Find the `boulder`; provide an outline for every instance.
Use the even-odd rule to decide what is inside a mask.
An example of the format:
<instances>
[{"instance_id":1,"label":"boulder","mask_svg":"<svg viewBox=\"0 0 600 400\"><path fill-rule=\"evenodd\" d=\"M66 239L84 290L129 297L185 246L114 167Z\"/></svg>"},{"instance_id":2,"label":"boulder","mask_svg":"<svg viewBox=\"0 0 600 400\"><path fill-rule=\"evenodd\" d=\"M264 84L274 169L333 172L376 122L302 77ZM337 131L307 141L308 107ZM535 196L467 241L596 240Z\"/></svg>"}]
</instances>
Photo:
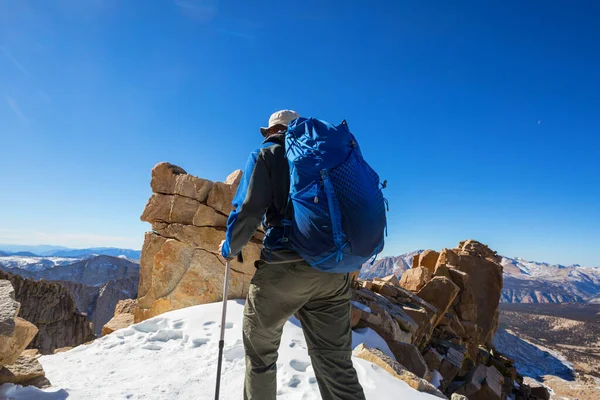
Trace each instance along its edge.
<instances>
[{"instance_id":1,"label":"boulder","mask_svg":"<svg viewBox=\"0 0 600 400\"><path fill-rule=\"evenodd\" d=\"M413 256L411 268L417 268L419 266L419 262L420 254L417 254Z\"/></svg>"},{"instance_id":2,"label":"boulder","mask_svg":"<svg viewBox=\"0 0 600 400\"><path fill-rule=\"evenodd\" d=\"M400 307L393 303L384 296L372 292L363 288L352 290L352 298L353 300L366 305L371 309L372 313L379 317L379 323L373 323L373 329L381 335L386 335L385 340L396 340L404 342L412 342L410 340L419 328L418 324ZM389 322L388 315L396 323L402 332L399 332L393 324Z\"/></svg>"},{"instance_id":3,"label":"boulder","mask_svg":"<svg viewBox=\"0 0 600 400\"><path fill-rule=\"evenodd\" d=\"M386 355L377 349L367 348L363 343L353 350L353 355L375 364L397 378L402 380L414 389L426 393L430 394L443 399L447 398L436 388L427 381L419 377L407 370L399 363Z\"/></svg>"},{"instance_id":4,"label":"boulder","mask_svg":"<svg viewBox=\"0 0 600 400\"><path fill-rule=\"evenodd\" d=\"M424 359L419 350L415 345L408 343L403 343L395 341L388 341L387 344L397 361L408 370L424 380L429 380L430 376L430 372Z\"/></svg>"},{"instance_id":5,"label":"boulder","mask_svg":"<svg viewBox=\"0 0 600 400\"><path fill-rule=\"evenodd\" d=\"M125 300L119 300L115 307L114 314L114 315L125 314L133 314L135 310L137 304L137 300L133 299L123 299Z\"/></svg>"},{"instance_id":6,"label":"boulder","mask_svg":"<svg viewBox=\"0 0 600 400\"><path fill-rule=\"evenodd\" d=\"M14 364L19 357L38 332L38 328L31 323L19 317L14 318L15 325L12 336L0 336L0 366Z\"/></svg>"},{"instance_id":7,"label":"boulder","mask_svg":"<svg viewBox=\"0 0 600 400\"><path fill-rule=\"evenodd\" d=\"M436 323L433 325L437 325L446 313L459 292L459 288L449 279L445 277L434 277L418 292L418 296L435 307L436 307L438 311Z\"/></svg>"},{"instance_id":8,"label":"boulder","mask_svg":"<svg viewBox=\"0 0 600 400\"><path fill-rule=\"evenodd\" d=\"M44 370L36 357L20 356L12 363L1 368L0 369L0 385L6 383L13 383L25 386L30 382L45 376Z\"/></svg>"},{"instance_id":9,"label":"boulder","mask_svg":"<svg viewBox=\"0 0 600 400\"><path fill-rule=\"evenodd\" d=\"M542 386L536 386L530 388L530 398L537 400L550 400L551 396L549 391L546 387Z\"/></svg>"},{"instance_id":10,"label":"boulder","mask_svg":"<svg viewBox=\"0 0 600 400\"><path fill-rule=\"evenodd\" d=\"M437 261L440 254L436 251L432 250L425 250L420 254L419 259L419 266L427 268L431 272L432 276L435 270ZM414 264L413 267L414 269Z\"/></svg>"},{"instance_id":11,"label":"boulder","mask_svg":"<svg viewBox=\"0 0 600 400\"><path fill-rule=\"evenodd\" d=\"M388 283L396 286L400 286L400 283L397 276L395 275L390 275L380 279L381 282Z\"/></svg>"},{"instance_id":12,"label":"boulder","mask_svg":"<svg viewBox=\"0 0 600 400\"><path fill-rule=\"evenodd\" d=\"M219 182L215 182L208 196L207 203L208 206L222 213L228 215L232 208L232 203L233 197L235 193L231 185L224 183Z\"/></svg>"},{"instance_id":13,"label":"boulder","mask_svg":"<svg viewBox=\"0 0 600 400\"><path fill-rule=\"evenodd\" d=\"M492 250L487 246L477 241L472 239L468 239L459 243L458 249L461 254L465 253L477 257L484 258L498 264L502 261L502 257L498 256L496 252Z\"/></svg>"},{"instance_id":14,"label":"boulder","mask_svg":"<svg viewBox=\"0 0 600 400\"><path fill-rule=\"evenodd\" d=\"M469 400L498 400L502 399L502 386L504 379L502 375L501 375L494 366L487 367L481 364L476 367L476 368L470 375L467 380L466 384L459 388L455 393L466 396Z\"/></svg>"},{"instance_id":15,"label":"boulder","mask_svg":"<svg viewBox=\"0 0 600 400\"><path fill-rule=\"evenodd\" d=\"M451 347L448 350L442 362L438 371L444 379L444 388L446 388L451 381L455 378L460 370L464 360L465 351L461 351Z\"/></svg>"},{"instance_id":16,"label":"boulder","mask_svg":"<svg viewBox=\"0 0 600 400\"><path fill-rule=\"evenodd\" d=\"M442 264L435 266L435 270L433 276L441 276L452 279L451 278L449 269L445 264Z\"/></svg>"},{"instance_id":17,"label":"boulder","mask_svg":"<svg viewBox=\"0 0 600 400\"><path fill-rule=\"evenodd\" d=\"M152 169L152 175L151 186L154 193L173 194L175 193L176 178L180 175L186 174L186 171L179 167L166 162L161 162Z\"/></svg>"},{"instance_id":18,"label":"boulder","mask_svg":"<svg viewBox=\"0 0 600 400\"><path fill-rule=\"evenodd\" d=\"M443 362L443 357L436 349L432 347L427 350L423 356L423 360L424 359L427 366L430 371L439 370L441 366L442 360Z\"/></svg>"},{"instance_id":19,"label":"boulder","mask_svg":"<svg viewBox=\"0 0 600 400\"><path fill-rule=\"evenodd\" d=\"M497 312L502 290L502 266L496 262L489 260L494 259L492 250L482 248L472 240L466 248L473 249L471 254L465 250L453 250L445 249L442 251L438 260L438 264L444 263L451 266L455 269L468 275L468 280L464 283L465 287L469 287L474 295L477 308L477 317L475 322L481 330L477 340L478 343L489 343L493 337L498 323L497 316ZM450 272L454 281L456 275L452 275L452 268ZM484 254L489 258L481 258Z\"/></svg>"},{"instance_id":20,"label":"boulder","mask_svg":"<svg viewBox=\"0 0 600 400\"><path fill-rule=\"evenodd\" d=\"M400 286L406 289L414 292L418 292L425 284L431 280L432 274L430 270L424 267L417 267L405 271L401 278L400 282Z\"/></svg>"},{"instance_id":21,"label":"boulder","mask_svg":"<svg viewBox=\"0 0 600 400\"><path fill-rule=\"evenodd\" d=\"M107 335L117 330L125 328L133 324L134 322L134 313L122 313L120 314L116 314L108 323L104 325L102 329L101 336Z\"/></svg>"},{"instance_id":22,"label":"boulder","mask_svg":"<svg viewBox=\"0 0 600 400\"><path fill-rule=\"evenodd\" d=\"M10 281L6 280L0 280L0 336L12 336L15 328L15 318L19 312L20 304L15 299L15 291Z\"/></svg>"}]
</instances>

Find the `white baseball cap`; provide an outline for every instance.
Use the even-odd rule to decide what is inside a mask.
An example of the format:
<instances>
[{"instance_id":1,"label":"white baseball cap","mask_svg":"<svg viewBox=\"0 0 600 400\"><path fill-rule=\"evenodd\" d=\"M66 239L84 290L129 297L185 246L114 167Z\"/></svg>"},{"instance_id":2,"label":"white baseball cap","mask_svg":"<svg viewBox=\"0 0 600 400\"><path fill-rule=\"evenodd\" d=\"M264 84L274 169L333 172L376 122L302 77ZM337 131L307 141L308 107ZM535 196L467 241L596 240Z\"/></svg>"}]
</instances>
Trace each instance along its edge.
<instances>
[{"instance_id":1,"label":"white baseball cap","mask_svg":"<svg viewBox=\"0 0 600 400\"><path fill-rule=\"evenodd\" d=\"M261 127L260 129L263 136L266 136L268 132L268 129L276 125L283 125L287 126L291 121L301 116L296 112L292 110L281 110L272 114L269 119L268 127Z\"/></svg>"}]
</instances>

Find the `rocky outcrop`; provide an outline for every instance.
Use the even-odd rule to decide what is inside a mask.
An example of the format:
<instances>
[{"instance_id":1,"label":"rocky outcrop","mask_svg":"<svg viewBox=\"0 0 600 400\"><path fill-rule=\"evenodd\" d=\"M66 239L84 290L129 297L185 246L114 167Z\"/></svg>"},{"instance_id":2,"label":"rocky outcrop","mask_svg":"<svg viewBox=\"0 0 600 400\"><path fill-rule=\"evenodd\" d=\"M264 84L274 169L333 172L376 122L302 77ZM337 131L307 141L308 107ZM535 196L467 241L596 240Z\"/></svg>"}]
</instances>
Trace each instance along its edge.
<instances>
[{"instance_id":1,"label":"rocky outcrop","mask_svg":"<svg viewBox=\"0 0 600 400\"><path fill-rule=\"evenodd\" d=\"M13 383L25 386L32 385L39 387L49 386L49 382L45 378L45 374L35 355L27 354L25 349L39 330L31 323L17 316L21 309L21 305L16 299L16 293L10 281L6 280L0 280L0 385L4 383Z\"/></svg>"},{"instance_id":2,"label":"rocky outcrop","mask_svg":"<svg viewBox=\"0 0 600 400\"><path fill-rule=\"evenodd\" d=\"M36 281L29 279L25 279L20 276L0 272L0 279L8 279L14 288L16 300L21 304L19 316L37 327L38 333L29 344L29 348L37 348L43 354L51 354L57 348L69 346L73 347L93 339L94 335L91 327L85 316L77 312L75 303L68 289L56 282Z\"/></svg>"},{"instance_id":3,"label":"rocky outcrop","mask_svg":"<svg viewBox=\"0 0 600 400\"><path fill-rule=\"evenodd\" d=\"M101 335L104 336L113 332L120 329L128 327L134 323L134 313L136 308L137 302L136 300L128 299L126 300L122 300L118 302L114 310L114 315L111 320L102 327Z\"/></svg>"},{"instance_id":4,"label":"rocky outcrop","mask_svg":"<svg viewBox=\"0 0 600 400\"><path fill-rule=\"evenodd\" d=\"M395 358L385 356L380 350L359 347L354 354L373 362L417 389L443 397L461 390L474 396L498 395L499 384L501 396L509 395L523 383L504 375L505 368L498 374L493 373L505 361L491 349L490 343L498 324L497 311L502 289L502 271L501 258L486 246L474 240L466 240L455 249L429 250L414 253L404 259L380 263L382 270L411 268L404 273L400 282L395 274L371 280L360 279L353 273L352 280L351 326L355 329L370 328L379 334ZM152 224L153 231L146 234L140 262L141 268L137 302L134 307L134 322L139 321L173 309L222 300L224 265L218 254L218 245L224 237L226 220L241 172L232 173L224 183L209 181L189 175L182 168L163 162L153 168L151 185L153 192L140 219ZM230 284L230 298L244 298L254 270L253 261L259 258L261 233L257 232L243 252L245 261L232 263L232 276ZM105 334L127 325L131 318L125 314L117 314L105 327Z\"/></svg>"},{"instance_id":5,"label":"rocky outcrop","mask_svg":"<svg viewBox=\"0 0 600 400\"><path fill-rule=\"evenodd\" d=\"M170 310L221 300L224 274L224 261L218 256L218 245L225 236L226 219L231 207L231 202L241 178L241 171L234 172L223 182L213 182L187 174L182 168L166 163L161 163L153 167L151 185L153 193L140 219L152 224L153 231L146 233L140 261L141 269L135 318L137 322ZM261 237L259 232L243 250L244 262L231 261L230 298L243 298L247 292L249 283L254 271L253 261L259 258Z\"/></svg>"},{"instance_id":6,"label":"rocky outcrop","mask_svg":"<svg viewBox=\"0 0 600 400\"><path fill-rule=\"evenodd\" d=\"M64 286L69 289L75 301L79 311L87 316L88 321L92 322L95 335L99 336L102 331L102 327L113 317L114 313L115 307L119 301L127 299L135 299L137 296L137 292L139 281L139 276L135 276L129 278L109 281L99 286L89 286L84 284L65 281L59 282Z\"/></svg>"}]
</instances>

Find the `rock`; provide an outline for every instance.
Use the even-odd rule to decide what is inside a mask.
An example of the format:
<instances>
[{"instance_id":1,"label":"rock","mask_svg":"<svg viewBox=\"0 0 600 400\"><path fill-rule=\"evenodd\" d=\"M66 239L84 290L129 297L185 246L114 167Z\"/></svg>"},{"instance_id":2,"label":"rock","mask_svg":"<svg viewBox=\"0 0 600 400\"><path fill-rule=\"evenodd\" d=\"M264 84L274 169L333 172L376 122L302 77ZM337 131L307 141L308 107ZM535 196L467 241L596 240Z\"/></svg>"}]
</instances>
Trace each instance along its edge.
<instances>
[{"instance_id":1,"label":"rock","mask_svg":"<svg viewBox=\"0 0 600 400\"><path fill-rule=\"evenodd\" d=\"M174 194L185 197L192 198L201 203L206 202L210 191L213 185L213 182L190 175L185 174L176 176Z\"/></svg>"},{"instance_id":2,"label":"rock","mask_svg":"<svg viewBox=\"0 0 600 400\"><path fill-rule=\"evenodd\" d=\"M15 326L12 336L0 336L0 366L14 364L21 354L36 335L38 331L35 325L19 317L14 318Z\"/></svg>"},{"instance_id":3,"label":"rock","mask_svg":"<svg viewBox=\"0 0 600 400\"><path fill-rule=\"evenodd\" d=\"M550 400L551 396L550 397L550 393L546 387L542 386L536 386L530 388L530 393L531 397L529 398L532 398L536 400Z\"/></svg>"},{"instance_id":4,"label":"rock","mask_svg":"<svg viewBox=\"0 0 600 400\"><path fill-rule=\"evenodd\" d=\"M451 400L469 400L466 396L455 393L453 393L451 397Z\"/></svg>"},{"instance_id":5,"label":"rock","mask_svg":"<svg viewBox=\"0 0 600 400\"><path fill-rule=\"evenodd\" d=\"M166 222L170 222L170 214L173 200L175 196L171 195L160 194L154 193L149 199L140 218L141 222L142 221L153 223L159 221Z\"/></svg>"},{"instance_id":6,"label":"rock","mask_svg":"<svg viewBox=\"0 0 600 400\"><path fill-rule=\"evenodd\" d=\"M54 350L53 354L55 354L69 351L74 348L69 346L60 348Z\"/></svg>"},{"instance_id":7,"label":"rock","mask_svg":"<svg viewBox=\"0 0 600 400\"><path fill-rule=\"evenodd\" d=\"M502 398L502 390L503 376L493 367L487 367L481 364L479 364L467 379L466 384L459 388L455 393L466 396L467 398L475 400L498 400Z\"/></svg>"},{"instance_id":8,"label":"rock","mask_svg":"<svg viewBox=\"0 0 600 400\"><path fill-rule=\"evenodd\" d=\"M123 300L119 300L115 307L114 311L114 315L125 314L133 314L135 310L137 304L137 300L133 299L125 299Z\"/></svg>"},{"instance_id":9,"label":"rock","mask_svg":"<svg viewBox=\"0 0 600 400\"><path fill-rule=\"evenodd\" d=\"M399 363L386 355L377 349L367 348L363 343L353 350L353 355L375 364L397 378L402 380L414 389L426 393L431 394L440 398L447 399L441 392L428 382L407 370Z\"/></svg>"},{"instance_id":10,"label":"rock","mask_svg":"<svg viewBox=\"0 0 600 400\"><path fill-rule=\"evenodd\" d=\"M449 268L444 264L443 264L435 266L434 278L436 276L442 276L451 279Z\"/></svg>"},{"instance_id":11,"label":"rock","mask_svg":"<svg viewBox=\"0 0 600 400\"><path fill-rule=\"evenodd\" d=\"M0 368L0 385L6 383L11 383L20 384L25 386L27 382L45 376L44 370L43 369L37 358L24 356L19 356L15 362Z\"/></svg>"},{"instance_id":12,"label":"rock","mask_svg":"<svg viewBox=\"0 0 600 400\"><path fill-rule=\"evenodd\" d=\"M371 309L373 314L376 314L381 318L379 323L384 325L372 327L381 335L388 335L383 339L390 340L396 340L404 342L411 342L410 338L416 333L419 327L417 323L401 308L383 296L364 289L354 289L352 292L352 298L353 300L366 305ZM386 325L387 316L390 316L405 333L401 333L391 324Z\"/></svg>"},{"instance_id":13,"label":"rock","mask_svg":"<svg viewBox=\"0 0 600 400\"><path fill-rule=\"evenodd\" d=\"M235 194L243 176L243 171L238 169L238 170L233 171L226 179L224 183L230 185L232 188L232 192Z\"/></svg>"},{"instance_id":14,"label":"rock","mask_svg":"<svg viewBox=\"0 0 600 400\"><path fill-rule=\"evenodd\" d=\"M232 203L233 197L235 193L231 185L219 182L215 182L208 196L207 203L208 206L224 214L228 215L232 208Z\"/></svg>"},{"instance_id":15,"label":"rock","mask_svg":"<svg viewBox=\"0 0 600 400\"><path fill-rule=\"evenodd\" d=\"M153 192L165 194L175 194L176 177L180 175L187 174L186 171L179 167L165 162L161 162L152 169L152 176L151 185Z\"/></svg>"},{"instance_id":16,"label":"rock","mask_svg":"<svg viewBox=\"0 0 600 400\"><path fill-rule=\"evenodd\" d=\"M418 292L426 283L430 281L432 277L432 273L427 268L423 267L417 267L406 271L402 276L400 282L400 286L406 289L414 292Z\"/></svg>"},{"instance_id":17,"label":"rock","mask_svg":"<svg viewBox=\"0 0 600 400\"><path fill-rule=\"evenodd\" d=\"M25 349L21 354L21 356L29 357L38 358L42 355L39 351L38 349Z\"/></svg>"},{"instance_id":18,"label":"rock","mask_svg":"<svg viewBox=\"0 0 600 400\"><path fill-rule=\"evenodd\" d=\"M417 293L422 299L436 307L438 311L436 325L440 322L444 315L446 313L459 292L459 288L450 279L443 277L434 277Z\"/></svg>"},{"instance_id":19,"label":"rock","mask_svg":"<svg viewBox=\"0 0 600 400\"><path fill-rule=\"evenodd\" d=\"M433 250L426 250L420 254L419 259L419 266L427 268L431 272L432 276L436 268L436 264L440 253ZM414 269L414 264L413 267Z\"/></svg>"},{"instance_id":20,"label":"rock","mask_svg":"<svg viewBox=\"0 0 600 400\"><path fill-rule=\"evenodd\" d=\"M445 387L456 377L462 365L464 358L465 353L457 350L453 348L449 348L442 362L439 370L438 370L444 379Z\"/></svg>"},{"instance_id":21,"label":"rock","mask_svg":"<svg viewBox=\"0 0 600 400\"><path fill-rule=\"evenodd\" d=\"M396 275L390 275L380 279L382 282L391 284L396 286L400 286L400 283Z\"/></svg>"},{"instance_id":22,"label":"rock","mask_svg":"<svg viewBox=\"0 0 600 400\"><path fill-rule=\"evenodd\" d=\"M420 254L417 254L413 256L412 264L411 268L417 268L419 266L419 262Z\"/></svg>"},{"instance_id":23,"label":"rock","mask_svg":"<svg viewBox=\"0 0 600 400\"><path fill-rule=\"evenodd\" d=\"M487 246L473 239L470 239L465 241L460 242L458 248L461 254L464 253L477 257L484 258L491 261L495 263L501 263L502 257L498 256L497 252L493 251Z\"/></svg>"},{"instance_id":24,"label":"rock","mask_svg":"<svg viewBox=\"0 0 600 400\"><path fill-rule=\"evenodd\" d=\"M481 330L476 342L480 344L491 342L497 326L497 312L502 290L502 273L503 269L501 265L490 260L494 253L486 247L483 249L472 240L467 247L468 249L476 248L476 254L482 254L487 255L488 259L473 255L464 250L455 250L444 249L440 255L438 263L444 263L447 265L452 265L454 269L466 273L469 278L464 287L469 287L474 295L477 306L477 316L476 323ZM453 279L455 277L450 270Z\"/></svg>"},{"instance_id":25,"label":"rock","mask_svg":"<svg viewBox=\"0 0 600 400\"><path fill-rule=\"evenodd\" d=\"M152 283L152 275L154 267L154 258L156 254L161 248L163 246L167 239L153 232L146 232L140 258L140 278L138 288L138 299L147 295Z\"/></svg>"},{"instance_id":26,"label":"rock","mask_svg":"<svg viewBox=\"0 0 600 400\"><path fill-rule=\"evenodd\" d=\"M362 287L368 290L371 290L373 286L373 283L370 281L363 281L362 283Z\"/></svg>"},{"instance_id":27,"label":"rock","mask_svg":"<svg viewBox=\"0 0 600 400\"><path fill-rule=\"evenodd\" d=\"M15 291L10 281L6 280L0 280L0 336L12 336L15 328L15 318L19 312L20 304L15 299Z\"/></svg>"},{"instance_id":28,"label":"rock","mask_svg":"<svg viewBox=\"0 0 600 400\"><path fill-rule=\"evenodd\" d=\"M353 305L351 307L351 328L353 328L357 326L361 319L362 311L362 310Z\"/></svg>"},{"instance_id":29,"label":"rock","mask_svg":"<svg viewBox=\"0 0 600 400\"><path fill-rule=\"evenodd\" d=\"M151 286L145 296L138 298L138 304L136 308L134 320L138 322L165 312L194 305L221 301L224 273L224 263L215 253L209 252L200 248L196 248L175 239L168 239L154 257ZM243 264L233 260L231 264L230 286L229 299L244 298L247 292L251 276L251 260L257 260L260 251L258 245L251 243L244 248L245 260Z\"/></svg>"},{"instance_id":30,"label":"rock","mask_svg":"<svg viewBox=\"0 0 600 400\"><path fill-rule=\"evenodd\" d=\"M430 371L439 370L441 366L441 364L443 360L443 356L434 348L429 348L425 353L423 357L427 366Z\"/></svg>"},{"instance_id":31,"label":"rock","mask_svg":"<svg viewBox=\"0 0 600 400\"><path fill-rule=\"evenodd\" d=\"M403 343L395 341L388 341L387 343L394 356L399 363L411 372L423 379L429 380L430 376L430 372L424 359L417 347L415 345L408 343Z\"/></svg>"},{"instance_id":32,"label":"rock","mask_svg":"<svg viewBox=\"0 0 600 400\"><path fill-rule=\"evenodd\" d=\"M69 290L61 283L42 280L38 281L30 279L25 279L20 276L6 273L0 271L0 278L9 279L14 287L16 299L21 303L19 315L25 320L35 325L38 331L36 336L33 332L32 341L28 343L29 347L39 349L42 354L52 354L54 349L69 346L76 346L91 340L95 337L90 323L85 316L77 310L76 304ZM81 277L94 281L96 277L92 275ZM91 273L96 274L95 267L90 267Z\"/></svg>"},{"instance_id":33,"label":"rock","mask_svg":"<svg viewBox=\"0 0 600 400\"><path fill-rule=\"evenodd\" d=\"M101 336L107 335L117 330L125 328L133 324L134 322L134 313L121 313L123 314L118 314L113 317L108 323L104 325L101 332Z\"/></svg>"}]
</instances>

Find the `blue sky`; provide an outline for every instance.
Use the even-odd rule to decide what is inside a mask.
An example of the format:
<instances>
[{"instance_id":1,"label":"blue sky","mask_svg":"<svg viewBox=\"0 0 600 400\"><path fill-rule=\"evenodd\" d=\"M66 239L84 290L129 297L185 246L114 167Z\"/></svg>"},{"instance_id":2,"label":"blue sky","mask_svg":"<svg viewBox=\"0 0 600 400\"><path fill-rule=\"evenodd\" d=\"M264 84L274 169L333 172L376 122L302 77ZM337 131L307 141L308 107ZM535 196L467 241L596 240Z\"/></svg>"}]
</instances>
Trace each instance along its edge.
<instances>
[{"instance_id":1,"label":"blue sky","mask_svg":"<svg viewBox=\"0 0 600 400\"><path fill-rule=\"evenodd\" d=\"M195 175L219 181L243 165L249 151L261 141L257 127L265 124L270 113L283 107L334 122L347 119L369 162L390 183L385 193L390 202L387 255L425 248L454 247L461 239L476 238L505 255L565 264L600 265L600 138L600 3L593 1L306 1L300 2L189 0L124 1L110 0L0 0L0 243L141 247L144 231L150 227L138 219L150 194L150 169L159 161L173 162Z\"/></svg>"}]
</instances>

